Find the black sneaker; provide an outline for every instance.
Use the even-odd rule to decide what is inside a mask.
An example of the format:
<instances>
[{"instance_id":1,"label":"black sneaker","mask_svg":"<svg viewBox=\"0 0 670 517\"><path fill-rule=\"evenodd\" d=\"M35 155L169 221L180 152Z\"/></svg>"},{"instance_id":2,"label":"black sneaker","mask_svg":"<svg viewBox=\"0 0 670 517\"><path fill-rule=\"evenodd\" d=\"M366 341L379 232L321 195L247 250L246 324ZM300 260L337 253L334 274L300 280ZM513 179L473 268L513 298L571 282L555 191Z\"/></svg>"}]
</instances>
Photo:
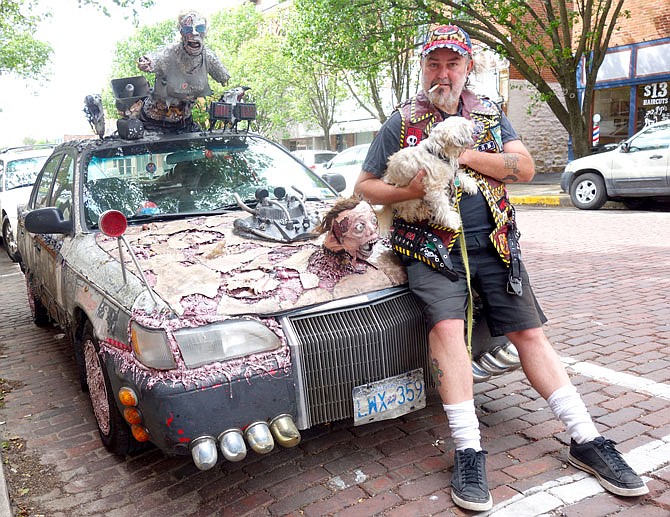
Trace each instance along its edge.
<instances>
[{"instance_id":1,"label":"black sneaker","mask_svg":"<svg viewBox=\"0 0 670 517\"><path fill-rule=\"evenodd\" d=\"M568 457L569 462L577 468L585 471L594 475L606 490L620 496L639 496L649 493L648 488L644 482L625 461L615 447L616 443L603 437L599 437L583 444L578 444L572 439Z\"/></svg>"},{"instance_id":2,"label":"black sneaker","mask_svg":"<svg viewBox=\"0 0 670 517\"><path fill-rule=\"evenodd\" d=\"M454 471L451 483L452 488L451 493L454 503L464 509L476 511L485 511L492 508L492 498L489 491L485 467L486 457L486 451L477 452L471 448L455 451L454 462Z\"/></svg>"}]
</instances>

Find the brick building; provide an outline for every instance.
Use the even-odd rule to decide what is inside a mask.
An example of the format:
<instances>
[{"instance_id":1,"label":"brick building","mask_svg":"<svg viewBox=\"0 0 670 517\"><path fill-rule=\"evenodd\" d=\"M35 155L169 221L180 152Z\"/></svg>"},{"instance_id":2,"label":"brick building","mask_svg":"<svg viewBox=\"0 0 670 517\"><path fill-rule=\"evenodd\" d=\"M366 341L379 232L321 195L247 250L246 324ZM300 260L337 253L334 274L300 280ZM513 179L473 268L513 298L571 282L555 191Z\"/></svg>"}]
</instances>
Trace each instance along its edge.
<instances>
[{"instance_id":1,"label":"brick building","mask_svg":"<svg viewBox=\"0 0 670 517\"><path fill-rule=\"evenodd\" d=\"M646 123L670 118L670 13L668 0L625 0L624 9L630 12L630 18L621 17L618 24L619 30L615 31L606 57L599 71L593 98L593 112L590 116L599 115L599 144L618 142L632 135ZM532 89L513 68L510 72L510 85L508 115L525 143L535 158L538 172L561 171L568 158L568 135L545 104L533 107L530 115L527 111ZM557 83L556 95L562 95ZM582 95L581 89L575 94Z\"/></svg>"}]
</instances>

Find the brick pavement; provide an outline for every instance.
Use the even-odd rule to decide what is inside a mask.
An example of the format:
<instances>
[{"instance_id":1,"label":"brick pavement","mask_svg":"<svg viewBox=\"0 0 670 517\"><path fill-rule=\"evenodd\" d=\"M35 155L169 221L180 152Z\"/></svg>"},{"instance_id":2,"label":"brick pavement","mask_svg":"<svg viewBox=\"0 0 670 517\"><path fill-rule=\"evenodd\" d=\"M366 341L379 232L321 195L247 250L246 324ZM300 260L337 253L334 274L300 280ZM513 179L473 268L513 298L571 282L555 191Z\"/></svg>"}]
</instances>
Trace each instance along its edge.
<instances>
[{"instance_id":1,"label":"brick pavement","mask_svg":"<svg viewBox=\"0 0 670 517\"><path fill-rule=\"evenodd\" d=\"M397 420L354 427L342 422L305 432L299 448L279 449L264 457L252 454L241 463L221 463L208 472L197 471L189 458L170 458L153 449L127 459L110 456L100 444L87 396L81 392L67 341L58 329L39 329L31 323L21 272L3 256L0 260L0 378L17 381L0 412L1 439L22 438L26 451L36 456L56 482L48 491L33 490L18 499L33 508L31 515L62 516L206 516L327 515L348 516L466 515L452 504L449 493L452 459L445 418L438 401L432 397L426 409ZM495 505L493 515L607 516L617 514L670 515L670 452L670 400L663 388L670 384L670 277L670 245L667 241L670 213L614 210L587 212L565 209L519 209L524 255L539 298L550 320L546 329L588 405L599 429L619 442L623 452L655 447L647 456L650 496L628 500L603 493L594 481L565 463L567 435L519 371L476 386L476 402L481 419ZM628 374L620 385L594 377L586 364ZM9 486L14 499L22 486ZM632 379L644 379L647 384L634 383Z\"/></svg>"}]
</instances>

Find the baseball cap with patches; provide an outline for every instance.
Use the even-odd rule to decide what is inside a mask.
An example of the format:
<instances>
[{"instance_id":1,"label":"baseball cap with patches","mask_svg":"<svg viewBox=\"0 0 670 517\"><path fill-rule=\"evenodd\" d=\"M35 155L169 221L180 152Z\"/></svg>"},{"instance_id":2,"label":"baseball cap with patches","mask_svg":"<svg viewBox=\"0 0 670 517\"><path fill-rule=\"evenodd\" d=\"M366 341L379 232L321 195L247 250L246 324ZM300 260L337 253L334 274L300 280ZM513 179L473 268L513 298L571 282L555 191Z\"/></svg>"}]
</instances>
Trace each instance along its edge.
<instances>
[{"instance_id":1,"label":"baseball cap with patches","mask_svg":"<svg viewBox=\"0 0 670 517\"><path fill-rule=\"evenodd\" d=\"M443 25L433 28L427 37L421 52L421 56L425 57L432 51L439 48L446 48L455 51L464 56L472 56L472 44L469 35L462 29L454 25Z\"/></svg>"}]
</instances>

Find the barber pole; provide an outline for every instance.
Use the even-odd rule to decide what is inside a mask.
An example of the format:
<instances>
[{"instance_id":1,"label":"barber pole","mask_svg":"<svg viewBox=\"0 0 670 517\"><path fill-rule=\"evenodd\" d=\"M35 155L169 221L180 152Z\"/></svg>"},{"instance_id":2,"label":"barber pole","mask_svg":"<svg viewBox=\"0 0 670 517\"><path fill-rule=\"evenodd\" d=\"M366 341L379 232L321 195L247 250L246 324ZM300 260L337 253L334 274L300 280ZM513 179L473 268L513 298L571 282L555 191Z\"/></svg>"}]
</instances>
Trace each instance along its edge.
<instances>
[{"instance_id":1,"label":"barber pole","mask_svg":"<svg viewBox=\"0 0 670 517\"><path fill-rule=\"evenodd\" d=\"M600 133L599 123L601 118L599 114L595 114L593 117L593 123L592 142L592 146L594 146L598 145L599 141L599 131Z\"/></svg>"}]
</instances>

